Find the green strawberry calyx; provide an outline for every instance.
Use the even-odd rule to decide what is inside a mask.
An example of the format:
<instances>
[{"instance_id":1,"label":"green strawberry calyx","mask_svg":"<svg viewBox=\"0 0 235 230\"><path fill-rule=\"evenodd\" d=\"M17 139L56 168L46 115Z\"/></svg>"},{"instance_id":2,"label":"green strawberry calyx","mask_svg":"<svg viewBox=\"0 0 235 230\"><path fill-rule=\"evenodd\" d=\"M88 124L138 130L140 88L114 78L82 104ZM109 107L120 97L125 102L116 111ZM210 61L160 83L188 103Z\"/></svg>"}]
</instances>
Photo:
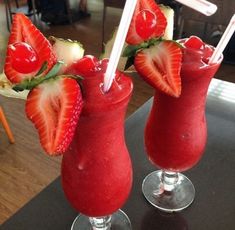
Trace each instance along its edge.
<instances>
[{"instance_id":1,"label":"green strawberry calyx","mask_svg":"<svg viewBox=\"0 0 235 230\"><path fill-rule=\"evenodd\" d=\"M63 77L72 78L76 80L80 80L84 79L80 76L76 75L58 75L60 69L64 64L64 62L62 61L58 61L46 75L44 75L42 74L47 67L47 62L44 63L41 68L35 76L34 78L28 79L23 80L22 82L13 86L12 89L18 92L25 90L31 90L37 86L51 79L55 79L59 77Z\"/></svg>"},{"instance_id":2,"label":"green strawberry calyx","mask_svg":"<svg viewBox=\"0 0 235 230\"><path fill-rule=\"evenodd\" d=\"M134 64L134 60L137 53L144 49L146 49L150 48L150 47L158 44L163 41L168 41L168 40L161 38L153 38L149 40L137 45L127 45L123 52L122 56L128 58L125 66L125 70L126 70ZM184 48L183 47L181 44L174 40L169 40L173 42L175 42L180 48Z\"/></svg>"}]
</instances>

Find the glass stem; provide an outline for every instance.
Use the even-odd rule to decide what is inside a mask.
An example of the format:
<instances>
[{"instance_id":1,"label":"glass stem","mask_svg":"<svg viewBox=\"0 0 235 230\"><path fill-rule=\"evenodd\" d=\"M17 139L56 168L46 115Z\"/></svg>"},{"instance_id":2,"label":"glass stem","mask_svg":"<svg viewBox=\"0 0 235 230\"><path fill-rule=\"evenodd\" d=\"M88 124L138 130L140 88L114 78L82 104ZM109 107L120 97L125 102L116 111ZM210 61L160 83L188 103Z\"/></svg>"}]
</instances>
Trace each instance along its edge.
<instances>
[{"instance_id":1,"label":"glass stem","mask_svg":"<svg viewBox=\"0 0 235 230\"><path fill-rule=\"evenodd\" d=\"M156 190L154 190L153 195L155 196L159 196L165 192L170 192L174 189L176 184L178 183L179 177L178 173L177 172L173 172L167 171L162 170L161 181L159 188Z\"/></svg>"},{"instance_id":2,"label":"glass stem","mask_svg":"<svg viewBox=\"0 0 235 230\"><path fill-rule=\"evenodd\" d=\"M90 222L92 226L92 230L110 230L111 228L111 215L107 216L101 217L89 217Z\"/></svg>"},{"instance_id":3,"label":"glass stem","mask_svg":"<svg viewBox=\"0 0 235 230\"><path fill-rule=\"evenodd\" d=\"M164 171L163 169L162 173L161 180L164 191L168 191L169 192L173 190L174 189L176 184L178 183L179 177L178 173L176 172Z\"/></svg>"}]
</instances>

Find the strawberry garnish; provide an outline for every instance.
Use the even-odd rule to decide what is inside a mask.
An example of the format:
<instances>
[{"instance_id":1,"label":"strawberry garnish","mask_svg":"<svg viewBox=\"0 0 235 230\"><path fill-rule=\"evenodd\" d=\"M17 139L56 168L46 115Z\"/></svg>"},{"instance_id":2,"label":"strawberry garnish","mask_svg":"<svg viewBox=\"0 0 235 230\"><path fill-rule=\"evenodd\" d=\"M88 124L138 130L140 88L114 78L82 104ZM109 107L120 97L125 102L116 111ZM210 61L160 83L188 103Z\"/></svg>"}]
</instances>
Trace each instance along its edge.
<instances>
[{"instance_id":1,"label":"strawberry garnish","mask_svg":"<svg viewBox=\"0 0 235 230\"><path fill-rule=\"evenodd\" d=\"M177 43L172 41L161 41L148 48L138 52L135 57L134 64L136 69L143 79L155 88L165 93L175 97L179 97L181 90L181 82L180 73L182 57L182 53L181 49Z\"/></svg>"},{"instance_id":2,"label":"strawberry garnish","mask_svg":"<svg viewBox=\"0 0 235 230\"><path fill-rule=\"evenodd\" d=\"M130 26L127 36L126 41L129 44L134 45L139 44L146 40L148 40L152 38L157 38L163 36L167 23L167 21L164 15L161 11L155 0L138 0L132 20ZM151 22L152 26L148 27L144 26L144 29L146 32L145 34L142 28L140 33L139 28L139 27L143 27L144 24L149 23L149 18L154 21ZM144 35L148 34L148 36L147 37ZM146 17L146 22L145 20ZM156 24L155 22L156 19Z\"/></svg>"},{"instance_id":3,"label":"strawberry garnish","mask_svg":"<svg viewBox=\"0 0 235 230\"><path fill-rule=\"evenodd\" d=\"M50 155L56 155L64 153L68 147L71 142L74 135L75 130L82 107L82 98L80 88L76 80L69 78L58 77L55 79L51 79L33 88L30 92L27 98L26 105L26 112L27 116L34 124L38 131L40 139L41 144L44 150Z\"/></svg>"},{"instance_id":4,"label":"strawberry garnish","mask_svg":"<svg viewBox=\"0 0 235 230\"><path fill-rule=\"evenodd\" d=\"M46 74L56 62L56 58L52 50L52 46L49 42L44 36L25 15L21 13L16 13L13 19L12 27L8 43L8 47L7 51L5 64L4 71L8 79L13 83L20 83L23 79L30 78L35 75L40 68L43 64L43 63L47 62L47 67L42 74ZM12 63L12 51L11 47L15 44L21 42L27 43L32 49L36 51L39 58L38 68L33 69L33 71L26 74L20 70L20 72L13 68Z\"/></svg>"}]
</instances>

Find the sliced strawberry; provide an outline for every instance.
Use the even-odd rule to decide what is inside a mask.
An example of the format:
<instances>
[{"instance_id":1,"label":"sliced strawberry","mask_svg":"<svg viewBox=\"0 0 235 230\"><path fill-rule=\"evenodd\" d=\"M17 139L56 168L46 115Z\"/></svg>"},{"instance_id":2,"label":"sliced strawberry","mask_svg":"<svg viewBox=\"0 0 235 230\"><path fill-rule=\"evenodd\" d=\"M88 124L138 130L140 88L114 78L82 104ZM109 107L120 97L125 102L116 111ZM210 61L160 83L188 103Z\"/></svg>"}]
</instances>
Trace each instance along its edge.
<instances>
[{"instance_id":1,"label":"sliced strawberry","mask_svg":"<svg viewBox=\"0 0 235 230\"><path fill-rule=\"evenodd\" d=\"M180 74L182 59L182 53L181 49L175 42L169 41L163 41L151 47L138 52L135 58L134 64L136 69L145 81L147 82L155 88L175 97L179 97L181 92L181 79Z\"/></svg>"},{"instance_id":2,"label":"sliced strawberry","mask_svg":"<svg viewBox=\"0 0 235 230\"><path fill-rule=\"evenodd\" d=\"M17 13L13 19L12 27L8 43L8 46L14 44L18 42L24 42L28 44L36 51L39 58L39 69L46 60L48 65L43 74L47 73L56 62L56 58L52 50L52 46L49 42L44 36L25 15L21 13ZM11 50L7 49L6 59L4 69L4 71L8 79L13 83L17 83L21 82L24 78L30 78L36 74L38 70L33 71L33 72L25 74L18 72L13 68L12 69Z\"/></svg>"},{"instance_id":3,"label":"sliced strawberry","mask_svg":"<svg viewBox=\"0 0 235 230\"><path fill-rule=\"evenodd\" d=\"M130 26L127 36L126 41L128 44L135 45L142 43L146 38L143 38L137 33L136 28L138 28L138 20L135 20L138 18L139 14L142 10L149 10L156 15L156 24L153 34L152 32L148 39L164 36L163 35L167 25L167 21L164 15L161 11L155 0L138 0L133 17Z\"/></svg>"},{"instance_id":4,"label":"sliced strawberry","mask_svg":"<svg viewBox=\"0 0 235 230\"><path fill-rule=\"evenodd\" d=\"M38 86L31 90L28 96L26 103L26 112L27 116L34 124L38 131L40 139L41 144L45 151L50 155L56 155L64 153L72 140L82 108L82 98L80 88L75 79L67 78L59 78L56 80L50 80Z\"/></svg>"}]
</instances>

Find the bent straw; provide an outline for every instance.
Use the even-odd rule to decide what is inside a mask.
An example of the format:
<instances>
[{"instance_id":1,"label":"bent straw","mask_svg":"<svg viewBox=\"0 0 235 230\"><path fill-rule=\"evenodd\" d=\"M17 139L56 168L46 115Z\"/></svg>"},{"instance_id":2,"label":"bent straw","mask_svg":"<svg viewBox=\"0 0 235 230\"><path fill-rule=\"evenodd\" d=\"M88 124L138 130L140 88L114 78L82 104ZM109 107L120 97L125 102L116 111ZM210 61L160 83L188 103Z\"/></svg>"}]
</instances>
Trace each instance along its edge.
<instances>
[{"instance_id":1,"label":"bent straw","mask_svg":"<svg viewBox=\"0 0 235 230\"><path fill-rule=\"evenodd\" d=\"M110 88L112 84L113 78L114 80L116 70L122 50L131 21L135 8L137 1L138 0L127 0L125 4L125 5L122 16L117 33L113 47L112 51L111 52L109 63L104 77L104 89L103 87L104 92L107 92Z\"/></svg>"},{"instance_id":2,"label":"bent straw","mask_svg":"<svg viewBox=\"0 0 235 230\"><path fill-rule=\"evenodd\" d=\"M175 0L178 1L180 3L189 7L207 16L211 16L212 15L217 11L217 7L216 5L205 0Z\"/></svg>"},{"instance_id":3,"label":"bent straw","mask_svg":"<svg viewBox=\"0 0 235 230\"><path fill-rule=\"evenodd\" d=\"M235 30L235 14L234 14L231 19L223 35L220 40L211 57L209 61L209 64L212 64L218 62L219 59L227 45L231 38Z\"/></svg>"}]
</instances>

